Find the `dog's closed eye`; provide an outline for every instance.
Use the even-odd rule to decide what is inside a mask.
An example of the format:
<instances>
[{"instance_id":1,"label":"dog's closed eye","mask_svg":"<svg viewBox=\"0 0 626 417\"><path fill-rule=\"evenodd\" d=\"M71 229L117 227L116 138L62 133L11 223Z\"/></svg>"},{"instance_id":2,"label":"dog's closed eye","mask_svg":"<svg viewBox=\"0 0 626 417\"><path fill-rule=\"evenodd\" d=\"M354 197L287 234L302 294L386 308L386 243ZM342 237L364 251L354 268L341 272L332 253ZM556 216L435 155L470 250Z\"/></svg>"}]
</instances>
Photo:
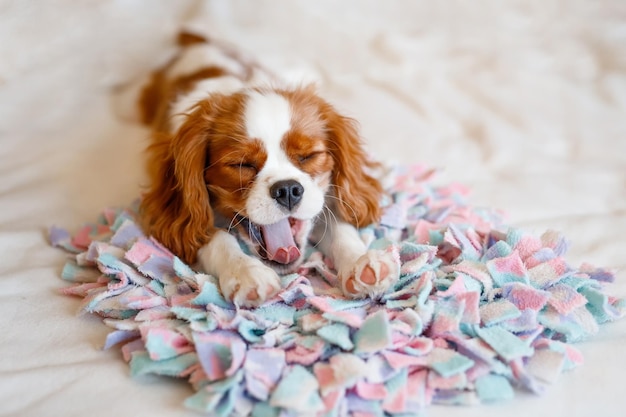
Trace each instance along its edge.
<instances>
[{"instance_id":1,"label":"dog's closed eye","mask_svg":"<svg viewBox=\"0 0 626 417\"><path fill-rule=\"evenodd\" d=\"M259 169L256 163L252 162L240 162L242 163L230 164L229 163L229 167L240 170L245 170L254 171L256 174L259 170Z\"/></svg>"},{"instance_id":2,"label":"dog's closed eye","mask_svg":"<svg viewBox=\"0 0 626 417\"><path fill-rule=\"evenodd\" d=\"M323 152L319 151L320 152L314 152L306 154L302 154L297 157L299 163L304 163L311 160L316 157L320 156Z\"/></svg>"}]
</instances>

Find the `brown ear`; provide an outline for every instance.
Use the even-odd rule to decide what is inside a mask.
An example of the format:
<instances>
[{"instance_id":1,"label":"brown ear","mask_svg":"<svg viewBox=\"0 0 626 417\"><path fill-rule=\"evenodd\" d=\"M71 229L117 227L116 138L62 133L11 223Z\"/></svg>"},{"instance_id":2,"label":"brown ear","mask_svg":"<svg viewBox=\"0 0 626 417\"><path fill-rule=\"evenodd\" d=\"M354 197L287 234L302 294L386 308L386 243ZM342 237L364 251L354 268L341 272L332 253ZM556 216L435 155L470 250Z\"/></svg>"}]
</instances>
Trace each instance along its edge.
<instances>
[{"instance_id":1,"label":"brown ear","mask_svg":"<svg viewBox=\"0 0 626 417\"><path fill-rule=\"evenodd\" d=\"M335 207L342 219L357 227L363 227L378 221L381 213L380 204L382 189L381 183L368 173L379 165L369 159L364 150L359 136L356 122L352 119L340 115L330 105L326 105L322 112L327 124L328 133L330 137L329 146L334 160L333 181L334 194L337 198Z\"/></svg>"},{"instance_id":2,"label":"brown ear","mask_svg":"<svg viewBox=\"0 0 626 417\"><path fill-rule=\"evenodd\" d=\"M213 227L213 214L209 201L209 197L203 174L206 162L210 122L208 104L201 104L180 128L175 136L157 133L152 144L148 149L148 171L151 183L141 202L140 211L142 222L148 234L153 236L188 264L195 262L198 249L209 241Z\"/></svg>"}]
</instances>

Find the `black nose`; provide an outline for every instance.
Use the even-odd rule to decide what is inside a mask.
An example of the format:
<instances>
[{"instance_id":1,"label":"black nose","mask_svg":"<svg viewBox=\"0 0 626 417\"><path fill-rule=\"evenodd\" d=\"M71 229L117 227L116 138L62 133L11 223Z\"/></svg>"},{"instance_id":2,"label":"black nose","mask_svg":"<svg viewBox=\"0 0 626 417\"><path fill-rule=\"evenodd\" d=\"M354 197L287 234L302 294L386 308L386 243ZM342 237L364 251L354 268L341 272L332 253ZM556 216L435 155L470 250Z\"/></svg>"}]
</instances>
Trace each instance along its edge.
<instances>
[{"instance_id":1,"label":"black nose","mask_svg":"<svg viewBox=\"0 0 626 417\"><path fill-rule=\"evenodd\" d=\"M304 192L303 186L298 182L294 180L285 180L283 181L279 181L272 185L270 189L270 196L274 199L282 206L291 211L301 200Z\"/></svg>"}]
</instances>

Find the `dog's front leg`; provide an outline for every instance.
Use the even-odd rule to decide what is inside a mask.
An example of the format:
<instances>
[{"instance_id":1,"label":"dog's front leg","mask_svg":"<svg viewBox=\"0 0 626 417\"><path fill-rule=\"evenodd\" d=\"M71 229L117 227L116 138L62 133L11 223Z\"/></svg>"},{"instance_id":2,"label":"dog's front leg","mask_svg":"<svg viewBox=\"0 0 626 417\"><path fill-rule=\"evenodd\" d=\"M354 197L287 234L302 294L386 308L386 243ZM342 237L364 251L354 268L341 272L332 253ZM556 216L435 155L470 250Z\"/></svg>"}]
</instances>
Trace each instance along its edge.
<instances>
[{"instance_id":1,"label":"dog's front leg","mask_svg":"<svg viewBox=\"0 0 626 417\"><path fill-rule=\"evenodd\" d=\"M224 231L220 230L215 233L210 242L198 251L198 259L204 271L218 278L222 294L236 305L247 307L260 305L266 300L276 294L281 288L281 282L276 272L256 258L245 254L241 249L235 237Z\"/></svg>"},{"instance_id":2,"label":"dog's front leg","mask_svg":"<svg viewBox=\"0 0 626 417\"><path fill-rule=\"evenodd\" d=\"M368 250L364 243L361 239L357 230L350 224L340 221L318 224L315 236L319 238L318 246L323 253L331 259L336 268L338 277L343 293L350 298L363 298L367 296L375 299L380 297L398 279L400 266L396 255L390 252L381 250Z\"/></svg>"}]
</instances>

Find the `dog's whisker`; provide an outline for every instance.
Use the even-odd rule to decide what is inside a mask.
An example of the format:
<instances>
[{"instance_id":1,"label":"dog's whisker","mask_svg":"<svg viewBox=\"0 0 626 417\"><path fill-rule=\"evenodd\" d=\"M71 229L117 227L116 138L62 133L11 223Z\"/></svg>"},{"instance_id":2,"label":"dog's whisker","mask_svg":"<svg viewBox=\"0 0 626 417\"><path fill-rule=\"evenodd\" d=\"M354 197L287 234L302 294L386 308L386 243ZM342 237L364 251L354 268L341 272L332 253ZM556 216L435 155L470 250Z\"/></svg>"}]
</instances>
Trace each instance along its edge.
<instances>
[{"instance_id":1,"label":"dog's whisker","mask_svg":"<svg viewBox=\"0 0 626 417\"><path fill-rule=\"evenodd\" d=\"M240 210L234 214L231 220L227 229L229 233L233 228L235 228L236 227L244 221L244 217L239 215L242 211ZM235 224L235 219L236 221L238 218L238 220Z\"/></svg>"},{"instance_id":2,"label":"dog's whisker","mask_svg":"<svg viewBox=\"0 0 626 417\"><path fill-rule=\"evenodd\" d=\"M251 223L248 219L247 224L247 229L248 235L253 243L257 243L262 250L267 251L263 241L257 237L257 233L252 229L255 227L252 222ZM228 233L229 232L236 227L244 222L246 218L240 214L244 211L239 209L233 216L227 229Z\"/></svg>"},{"instance_id":3,"label":"dog's whisker","mask_svg":"<svg viewBox=\"0 0 626 417\"><path fill-rule=\"evenodd\" d=\"M233 219L229 225L227 229L228 232L230 232L236 227L243 222L243 219L241 219L235 223L234 224L235 219L233 217Z\"/></svg>"},{"instance_id":4,"label":"dog's whisker","mask_svg":"<svg viewBox=\"0 0 626 417\"><path fill-rule=\"evenodd\" d=\"M245 186L247 187L242 187L237 189L232 192L235 192L248 191L252 188Z\"/></svg>"},{"instance_id":5,"label":"dog's whisker","mask_svg":"<svg viewBox=\"0 0 626 417\"><path fill-rule=\"evenodd\" d=\"M335 213L329 208L327 208L327 211L330 217L331 217L331 221L335 221L334 222L336 226L339 222L339 221Z\"/></svg>"},{"instance_id":6,"label":"dog's whisker","mask_svg":"<svg viewBox=\"0 0 626 417\"><path fill-rule=\"evenodd\" d=\"M356 222L355 228L360 228L359 222L358 221L358 217L356 212L352 206L339 197L331 194L327 194L327 197L333 199L337 200L338 202L346 207L351 211ZM331 187L340 188L345 188L334 184L330 184Z\"/></svg>"},{"instance_id":7,"label":"dog's whisker","mask_svg":"<svg viewBox=\"0 0 626 417\"><path fill-rule=\"evenodd\" d=\"M321 212L322 215L324 219L324 229L321 236L317 240L313 246L315 248L317 248L325 237L329 229L329 217L333 217L335 219L330 219L336 222L337 222L336 216L332 212L329 207L325 206L324 206L322 211Z\"/></svg>"},{"instance_id":8,"label":"dog's whisker","mask_svg":"<svg viewBox=\"0 0 626 417\"><path fill-rule=\"evenodd\" d=\"M256 233L254 233L252 229L253 226L249 221L248 226L248 232L251 237L259 246L263 251L267 252L267 249L262 240L257 237Z\"/></svg>"},{"instance_id":9,"label":"dog's whisker","mask_svg":"<svg viewBox=\"0 0 626 417\"><path fill-rule=\"evenodd\" d=\"M233 151L224 155L220 158L204 168L205 171L214 166L225 159L237 152Z\"/></svg>"}]
</instances>

